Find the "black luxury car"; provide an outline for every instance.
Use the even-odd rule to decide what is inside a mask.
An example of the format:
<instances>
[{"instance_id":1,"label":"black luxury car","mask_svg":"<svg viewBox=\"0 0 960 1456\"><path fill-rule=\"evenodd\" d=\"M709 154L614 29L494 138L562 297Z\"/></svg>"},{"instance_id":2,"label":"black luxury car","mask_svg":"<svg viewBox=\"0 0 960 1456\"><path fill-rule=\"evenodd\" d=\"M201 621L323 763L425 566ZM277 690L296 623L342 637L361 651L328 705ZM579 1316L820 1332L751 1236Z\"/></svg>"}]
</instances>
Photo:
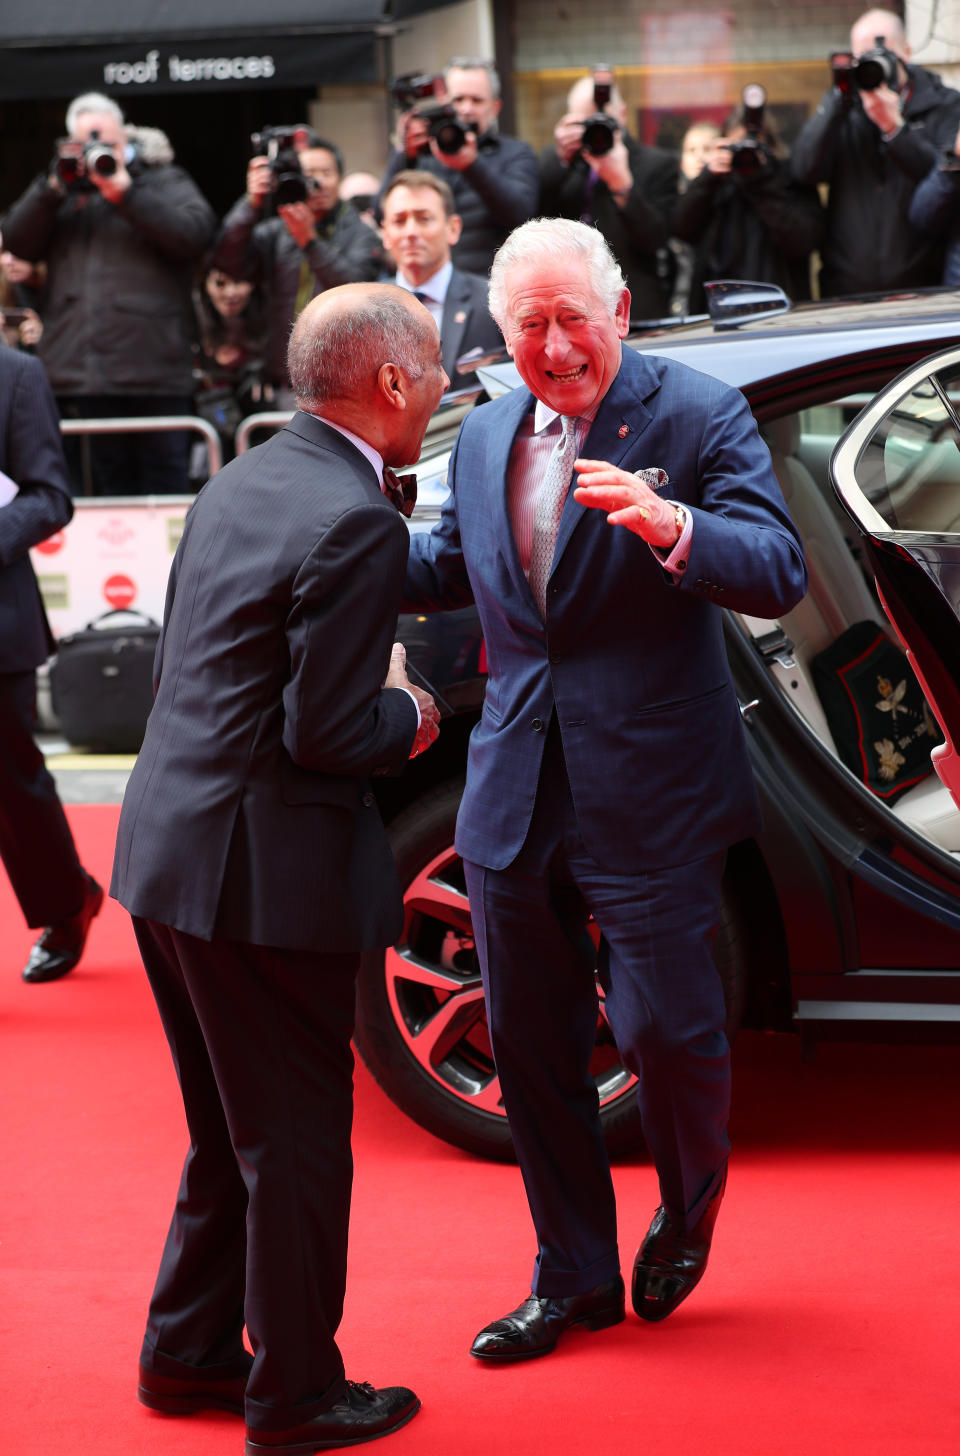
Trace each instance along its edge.
<instances>
[{"instance_id":1,"label":"black luxury car","mask_svg":"<svg viewBox=\"0 0 960 1456\"><path fill-rule=\"evenodd\" d=\"M726 614L727 645L764 810L764 831L728 854L723 921L714 954L727 994L728 1026L799 1032L804 1038L960 1040L960 813L930 759L960 792L960 773L951 740L960 727L960 293L939 291L791 308L776 290L715 284L715 317L631 335L628 346L676 358L742 389L753 409L807 552L811 588L800 605L777 622ZM511 1143L489 1044L464 877L452 843L470 730L480 714L485 678L484 646L472 608L400 621L409 664L443 710L440 740L401 780L381 782L381 802L406 893L405 929L394 948L365 958L359 986L357 1044L368 1067L398 1106L437 1135L476 1153L509 1158ZM605 1020L600 992L594 1070L610 1152L636 1147L641 1136L632 1085ZM428 531L440 512L449 453L470 397L440 407L419 465L420 500L411 529ZM520 381L508 360L480 369L486 394L502 393ZM907 646L926 694L908 665Z\"/></svg>"}]
</instances>

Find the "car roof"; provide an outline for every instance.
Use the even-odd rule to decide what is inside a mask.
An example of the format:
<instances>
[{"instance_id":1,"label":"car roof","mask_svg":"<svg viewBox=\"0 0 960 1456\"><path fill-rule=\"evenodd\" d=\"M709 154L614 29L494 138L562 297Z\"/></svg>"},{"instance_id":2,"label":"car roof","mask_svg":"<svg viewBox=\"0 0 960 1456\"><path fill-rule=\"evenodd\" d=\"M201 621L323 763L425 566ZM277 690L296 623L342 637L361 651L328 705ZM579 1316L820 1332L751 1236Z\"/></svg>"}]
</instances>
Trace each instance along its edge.
<instances>
[{"instance_id":1,"label":"car roof","mask_svg":"<svg viewBox=\"0 0 960 1456\"><path fill-rule=\"evenodd\" d=\"M633 349L675 359L751 394L753 386L838 360L868 361L870 356L903 356L903 365L960 338L960 289L926 289L793 305L785 312L753 315L732 327L717 328L707 316L683 322L666 321L631 331L625 342ZM518 386L521 382L512 360L478 371L490 394L499 394Z\"/></svg>"}]
</instances>

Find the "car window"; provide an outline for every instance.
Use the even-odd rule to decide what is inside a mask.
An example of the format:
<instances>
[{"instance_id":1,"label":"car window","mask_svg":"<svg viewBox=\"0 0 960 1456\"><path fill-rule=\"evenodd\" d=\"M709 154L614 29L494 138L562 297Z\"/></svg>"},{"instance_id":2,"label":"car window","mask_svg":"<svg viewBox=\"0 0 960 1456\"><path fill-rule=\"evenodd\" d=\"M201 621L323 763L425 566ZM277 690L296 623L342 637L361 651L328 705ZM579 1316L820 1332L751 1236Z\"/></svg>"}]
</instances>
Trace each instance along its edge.
<instances>
[{"instance_id":1,"label":"car window","mask_svg":"<svg viewBox=\"0 0 960 1456\"><path fill-rule=\"evenodd\" d=\"M858 455L854 471L857 486L889 530L940 534L960 532L960 365L923 378L881 418Z\"/></svg>"}]
</instances>

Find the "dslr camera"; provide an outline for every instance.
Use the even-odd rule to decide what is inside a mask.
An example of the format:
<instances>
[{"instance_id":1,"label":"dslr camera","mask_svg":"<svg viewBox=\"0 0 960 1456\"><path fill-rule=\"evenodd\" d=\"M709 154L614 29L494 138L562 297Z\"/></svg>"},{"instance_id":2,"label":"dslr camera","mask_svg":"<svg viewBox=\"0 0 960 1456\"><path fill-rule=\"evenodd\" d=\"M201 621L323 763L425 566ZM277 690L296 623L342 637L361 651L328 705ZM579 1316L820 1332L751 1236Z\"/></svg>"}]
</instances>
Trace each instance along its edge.
<instances>
[{"instance_id":1,"label":"dslr camera","mask_svg":"<svg viewBox=\"0 0 960 1456\"><path fill-rule=\"evenodd\" d=\"M252 157L265 156L269 161L274 184L271 196L272 205L276 207L306 201L313 188L312 180L303 173L298 153L309 145L309 129L302 126L275 126L265 127L251 136Z\"/></svg>"},{"instance_id":2,"label":"dslr camera","mask_svg":"<svg viewBox=\"0 0 960 1456\"><path fill-rule=\"evenodd\" d=\"M830 59L833 86L846 98L852 97L854 88L858 91L873 91L884 85L895 91L899 90L898 57L883 45L883 36L878 36L872 49L856 58L848 51L831 52Z\"/></svg>"},{"instance_id":3,"label":"dslr camera","mask_svg":"<svg viewBox=\"0 0 960 1456\"><path fill-rule=\"evenodd\" d=\"M619 128L617 122L603 110L610 101L612 93L612 71L607 67L599 65L593 68L594 83L593 92L593 104L596 112L584 121L581 145L583 150L595 156L606 155L612 148Z\"/></svg>"},{"instance_id":4,"label":"dslr camera","mask_svg":"<svg viewBox=\"0 0 960 1456\"><path fill-rule=\"evenodd\" d=\"M116 173L118 166L113 147L102 142L97 131L92 131L88 140L84 143L68 138L58 140L53 170L66 190L71 193L92 192L96 189L89 176L109 177Z\"/></svg>"},{"instance_id":5,"label":"dslr camera","mask_svg":"<svg viewBox=\"0 0 960 1456\"><path fill-rule=\"evenodd\" d=\"M448 103L436 100L446 94L443 76L439 74L408 73L394 79L389 86L390 97L402 112L413 111L417 117L428 124L428 136L435 140L439 151L446 155L453 155L461 150L466 141L468 130L458 119L454 108ZM429 145L421 149L428 154Z\"/></svg>"},{"instance_id":6,"label":"dslr camera","mask_svg":"<svg viewBox=\"0 0 960 1456\"><path fill-rule=\"evenodd\" d=\"M757 177L770 167L771 157L763 139L766 92L763 86L757 83L750 83L744 87L742 94L742 119L748 135L739 142L726 143L731 155L731 171L744 178Z\"/></svg>"},{"instance_id":7,"label":"dslr camera","mask_svg":"<svg viewBox=\"0 0 960 1456\"><path fill-rule=\"evenodd\" d=\"M860 91L873 91L884 85L895 91L899 90L898 69L898 57L884 46L884 36L876 36L874 48L857 57L851 68L855 86Z\"/></svg>"}]
</instances>

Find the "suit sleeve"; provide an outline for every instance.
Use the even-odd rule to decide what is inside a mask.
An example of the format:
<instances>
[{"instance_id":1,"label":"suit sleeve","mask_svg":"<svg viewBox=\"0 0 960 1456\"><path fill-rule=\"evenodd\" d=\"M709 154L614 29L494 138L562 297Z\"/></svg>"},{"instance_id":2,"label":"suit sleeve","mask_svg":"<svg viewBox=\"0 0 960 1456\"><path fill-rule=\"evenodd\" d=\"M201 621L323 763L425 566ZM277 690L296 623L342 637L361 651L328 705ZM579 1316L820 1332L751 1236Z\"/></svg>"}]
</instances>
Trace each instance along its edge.
<instances>
[{"instance_id":1,"label":"suit sleeve","mask_svg":"<svg viewBox=\"0 0 960 1456\"><path fill-rule=\"evenodd\" d=\"M455 479L461 434L452 452L448 475L449 494L443 506L439 523L428 533L418 533L412 537L401 611L430 613L470 605L474 599L464 561L457 510Z\"/></svg>"},{"instance_id":2,"label":"suit sleeve","mask_svg":"<svg viewBox=\"0 0 960 1456\"><path fill-rule=\"evenodd\" d=\"M356 777L402 771L418 730L416 706L407 692L381 687L388 669L408 548L408 533L400 517L381 506L363 505L343 513L304 561L296 577L286 632L292 670L283 694L285 748L298 765L310 770Z\"/></svg>"},{"instance_id":3,"label":"suit sleeve","mask_svg":"<svg viewBox=\"0 0 960 1456\"><path fill-rule=\"evenodd\" d=\"M2 469L20 487L14 499L0 510L0 566L6 566L27 555L28 551L68 523L74 513L55 402L42 364L31 356L16 354L4 363L2 368L12 374L6 428L6 449Z\"/></svg>"},{"instance_id":4,"label":"suit sleeve","mask_svg":"<svg viewBox=\"0 0 960 1456\"><path fill-rule=\"evenodd\" d=\"M808 589L803 547L776 481L766 444L760 439L749 405L738 391L721 386L723 392L704 409L698 452L696 499L683 501L691 510L693 529L686 573L675 580L678 588L704 596L728 609L764 618L776 618L796 605Z\"/></svg>"}]
</instances>

